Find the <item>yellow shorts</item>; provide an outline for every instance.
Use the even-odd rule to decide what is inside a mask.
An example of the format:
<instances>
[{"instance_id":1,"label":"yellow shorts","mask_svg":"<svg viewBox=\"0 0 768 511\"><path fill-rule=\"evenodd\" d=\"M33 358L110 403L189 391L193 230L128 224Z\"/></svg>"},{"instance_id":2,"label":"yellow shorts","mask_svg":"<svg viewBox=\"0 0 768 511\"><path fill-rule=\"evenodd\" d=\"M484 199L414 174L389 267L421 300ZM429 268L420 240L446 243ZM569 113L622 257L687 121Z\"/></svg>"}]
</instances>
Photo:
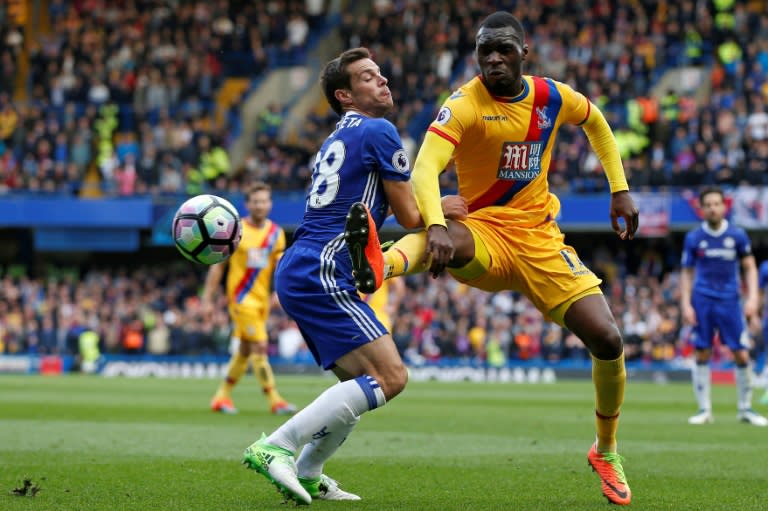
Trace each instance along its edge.
<instances>
[{"instance_id":1,"label":"yellow shorts","mask_svg":"<svg viewBox=\"0 0 768 511\"><path fill-rule=\"evenodd\" d=\"M266 325L268 314L268 309L262 308L248 308L234 304L229 307L230 314L233 324L233 337L238 337L241 341L250 342L264 343L268 341L268 337L266 329Z\"/></svg>"},{"instance_id":2,"label":"yellow shorts","mask_svg":"<svg viewBox=\"0 0 768 511\"><path fill-rule=\"evenodd\" d=\"M492 292L506 290L518 291L528 297L545 316L556 307L588 289L598 287L602 281L582 263L574 249L564 243L564 237L555 221L548 220L537 225L524 225L514 213L497 207L491 207L472 212L464 223L474 235L482 241L491 257L490 267L484 275L469 281L454 274L456 279L473 287Z\"/></svg>"}]
</instances>

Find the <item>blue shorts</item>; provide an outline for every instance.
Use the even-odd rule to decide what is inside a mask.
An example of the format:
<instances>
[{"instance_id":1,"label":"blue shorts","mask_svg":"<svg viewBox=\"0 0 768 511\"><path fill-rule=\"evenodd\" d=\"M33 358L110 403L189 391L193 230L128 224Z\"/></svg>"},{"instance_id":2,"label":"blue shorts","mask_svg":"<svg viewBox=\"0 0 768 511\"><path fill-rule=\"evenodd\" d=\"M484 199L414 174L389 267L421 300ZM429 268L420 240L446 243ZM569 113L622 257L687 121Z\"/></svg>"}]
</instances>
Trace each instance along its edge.
<instances>
[{"instance_id":1,"label":"blue shorts","mask_svg":"<svg viewBox=\"0 0 768 511\"><path fill-rule=\"evenodd\" d=\"M279 262L275 276L275 288L282 307L296 323L317 363L326 370L332 368L338 359L351 351L388 333L368 304L363 301L355 288L348 254L343 239L324 245L297 242L288 249Z\"/></svg>"},{"instance_id":2,"label":"blue shorts","mask_svg":"<svg viewBox=\"0 0 768 511\"><path fill-rule=\"evenodd\" d=\"M765 315L763 319L762 325L763 345L762 351L766 351L768 348L768 315Z\"/></svg>"},{"instance_id":3,"label":"blue shorts","mask_svg":"<svg viewBox=\"0 0 768 511\"><path fill-rule=\"evenodd\" d=\"M749 340L747 332L741 303L737 300L726 300L694 294L691 299L692 305L696 314L697 323L693 331L693 344L696 349L711 349L715 330L719 332L721 343L727 345L731 351L749 349Z\"/></svg>"}]
</instances>

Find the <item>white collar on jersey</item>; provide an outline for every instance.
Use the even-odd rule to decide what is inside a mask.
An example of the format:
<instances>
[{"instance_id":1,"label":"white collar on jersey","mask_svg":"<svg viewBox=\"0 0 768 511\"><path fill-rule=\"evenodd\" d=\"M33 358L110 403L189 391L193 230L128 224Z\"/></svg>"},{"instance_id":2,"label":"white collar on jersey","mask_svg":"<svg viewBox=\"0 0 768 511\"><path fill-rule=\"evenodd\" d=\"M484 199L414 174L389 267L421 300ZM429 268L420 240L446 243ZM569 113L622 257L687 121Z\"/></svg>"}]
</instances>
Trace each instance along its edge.
<instances>
[{"instance_id":1,"label":"white collar on jersey","mask_svg":"<svg viewBox=\"0 0 768 511\"><path fill-rule=\"evenodd\" d=\"M706 221L702 223L702 229L708 234L716 237L721 235L725 232L729 225L729 220L723 219L721 223L720 228L716 230L711 229Z\"/></svg>"}]
</instances>

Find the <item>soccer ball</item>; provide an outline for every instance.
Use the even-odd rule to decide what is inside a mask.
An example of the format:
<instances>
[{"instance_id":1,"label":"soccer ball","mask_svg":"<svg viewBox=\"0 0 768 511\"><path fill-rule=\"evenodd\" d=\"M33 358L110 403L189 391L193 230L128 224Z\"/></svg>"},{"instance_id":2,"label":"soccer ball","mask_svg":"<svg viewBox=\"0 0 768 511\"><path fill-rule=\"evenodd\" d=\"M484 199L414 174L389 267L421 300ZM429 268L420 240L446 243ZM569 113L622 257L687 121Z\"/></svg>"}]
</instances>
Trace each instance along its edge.
<instances>
[{"instance_id":1,"label":"soccer ball","mask_svg":"<svg viewBox=\"0 0 768 511\"><path fill-rule=\"evenodd\" d=\"M173 219L172 226L172 235L176 246L183 256L194 262L207 265L215 264L224 261L233 254L241 239L242 233L242 227L239 215L235 207L229 201L217 196L204 194L190 198L179 207Z\"/></svg>"}]
</instances>

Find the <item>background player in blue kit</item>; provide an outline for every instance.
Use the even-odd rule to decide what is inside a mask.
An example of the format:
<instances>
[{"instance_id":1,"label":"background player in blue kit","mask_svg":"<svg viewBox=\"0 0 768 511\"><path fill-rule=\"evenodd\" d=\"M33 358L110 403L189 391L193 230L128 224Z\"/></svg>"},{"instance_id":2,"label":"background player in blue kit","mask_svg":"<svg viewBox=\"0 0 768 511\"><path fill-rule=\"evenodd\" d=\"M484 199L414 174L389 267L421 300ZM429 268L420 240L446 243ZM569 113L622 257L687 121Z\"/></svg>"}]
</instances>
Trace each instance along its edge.
<instances>
[{"instance_id":1,"label":"background player in blue kit","mask_svg":"<svg viewBox=\"0 0 768 511\"><path fill-rule=\"evenodd\" d=\"M761 374L761 379L764 383L768 382L768 364L765 363L768 356L768 260L764 260L759 266L758 271L758 286L762 300L763 305L762 312L762 322L760 335L762 336L762 344L758 351L755 367L756 374ZM768 389L760 400L762 404L768 404Z\"/></svg>"},{"instance_id":2,"label":"background player in blue kit","mask_svg":"<svg viewBox=\"0 0 768 511\"><path fill-rule=\"evenodd\" d=\"M407 370L390 335L358 293L354 283L350 256L344 236L347 212L357 202L362 215L370 214L373 224L366 227L373 248L380 253L377 232L391 208L398 222L406 228L424 226L410 184L410 165L397 130L384 116L392 110L393 102L386 80L365 47L346 51L326 65L321 74L321 86L330 105L341 117L334 132L326 139L316 157L304 215L291 244L276 270L276 290L282 306L298 325L317 363L327 370L332 370L340 380L270 435L264 435L244 452L244 463L269 479L289 499L308 504L314 499L333 500L359 500L358 496L341 490L336 482L323 474L324 463L337 449L358 422L361 414L382 406L400 393L407 383ZM293 456L304 446L297 461Z\"/></svg>"},{"instance_id":3,"label":"background player in blue kit","mask_svg":"<svg viewBox=\"0 0 768 511\"><path fill-rule=\"evenodd\" d=\"M686 235L682 257L681 290L681 306L684 322L695 326L693 330L696 364L693 373L693 387L700 410L687 421L692 424L713 423L711 400L711 380L709 363L715 330L719 333L720 339L733 353L738 397L738 420L758 426L768 426L768 420L751 409L752 393L750 378L749 339L746 327L745 316L752 319L758 312L757 270L749 238L743 229L729 224L725 217L726 210L723 191L712 186L701 191L699 199L705 221ZM740 298L740 265L744 271L744 281L747 289L743 307Z\"/></svg>"}]
</instances>

